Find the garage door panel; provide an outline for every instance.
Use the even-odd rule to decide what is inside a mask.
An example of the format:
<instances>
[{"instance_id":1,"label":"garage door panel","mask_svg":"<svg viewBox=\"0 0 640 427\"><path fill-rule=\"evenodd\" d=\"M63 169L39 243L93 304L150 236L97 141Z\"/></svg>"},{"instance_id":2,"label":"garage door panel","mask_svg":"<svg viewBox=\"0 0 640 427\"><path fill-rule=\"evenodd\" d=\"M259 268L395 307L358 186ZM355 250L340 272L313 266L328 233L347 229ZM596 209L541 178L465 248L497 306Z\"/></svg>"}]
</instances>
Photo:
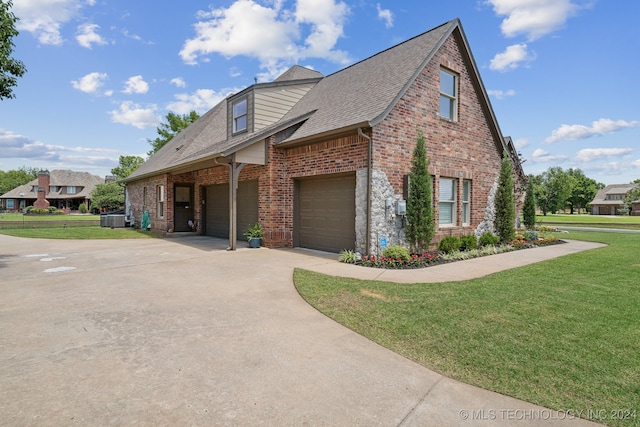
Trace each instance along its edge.
<instances>
[{"instance_id":1,"label":"garage door panel","mask_svg":"<svg viewBox=\"0 0 640 427\"><path fill-rule=\"evenodd\" d=\"M207 186L206 191L206 206L205 229L205 234L213 237L228 238L229 234L229 188L227 183ZM237 197L237 236L238 240L246 240L243 234L249 225L255 224L258 220L258 180L251 180L249 181L242 181L238 184Z\"/></svg>"},{"instance_id":2,"label":"garage door panel","mask_svg":"<svg viewBox=\"0 0 640 427\"><path fill-rule=\"evenodd\" d=\"M343 249L354 249L355 243L355 174L346 175L317 177L312 179L300 180L297 185L296 204L297 209L296 216L296 244L302 247L337 252Z\"/></svg>"}]
</instances>

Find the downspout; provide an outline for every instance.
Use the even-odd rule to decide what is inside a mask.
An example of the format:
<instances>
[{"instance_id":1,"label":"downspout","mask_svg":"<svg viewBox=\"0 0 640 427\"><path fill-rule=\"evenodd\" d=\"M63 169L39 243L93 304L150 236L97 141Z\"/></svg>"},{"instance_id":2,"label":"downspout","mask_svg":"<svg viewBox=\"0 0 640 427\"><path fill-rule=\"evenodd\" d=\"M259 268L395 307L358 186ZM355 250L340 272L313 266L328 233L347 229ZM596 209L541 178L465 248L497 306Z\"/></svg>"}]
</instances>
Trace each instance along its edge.
<instances>
[{"instance_id":1,"label":"downspout","mask_svg":"<svg viewBox=\"0 0 640 427\"><path fill-rule=\"evenodd\" d=\"M366 222L366 255L371 255L370 251L371 221L371 208L372 202L371 198L372 176L372 163L373 165L372 156L373 149L372 144L372 138L366 135L362 130L363 129L359 127L357 130L359 135L363 137L368 140L368 156L367 179L367 186L366 201L367 205Z\"/></svg>"}]
</instances>

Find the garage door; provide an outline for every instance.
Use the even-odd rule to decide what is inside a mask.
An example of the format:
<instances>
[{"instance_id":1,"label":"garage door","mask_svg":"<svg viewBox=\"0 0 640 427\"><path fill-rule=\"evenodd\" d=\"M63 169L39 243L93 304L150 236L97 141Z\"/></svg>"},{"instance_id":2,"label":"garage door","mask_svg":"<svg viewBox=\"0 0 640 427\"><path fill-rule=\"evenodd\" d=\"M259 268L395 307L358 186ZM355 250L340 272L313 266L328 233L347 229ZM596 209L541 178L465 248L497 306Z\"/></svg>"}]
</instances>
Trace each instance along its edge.
<instances>
[{"instance_id":1,"label":"garage door","mask_svg":"<svg viewBox=\"0 0 640 427\"><path fill-rule=\"evenodd\" d=\"M317 177L310 179L301 179L296 182L296 201L294 245L302 247L332 252L338 252L344 249L355 249L355 174Z\"/></svg>"},{"instance_id":2,"label":"garage door","mask_svg":"<svg viewBox=\"0 0 640 427\"><path fill-rule=\"evenodd\" d=\"M206 187L205 234L213 237L228 238L229 234L229 189L228 184L218 184ZM239 182L237 194L237 236L238 240L246 240L243 234L246 229L258 221L258 181L255 180Z\"/></svg>"}]
</instances>

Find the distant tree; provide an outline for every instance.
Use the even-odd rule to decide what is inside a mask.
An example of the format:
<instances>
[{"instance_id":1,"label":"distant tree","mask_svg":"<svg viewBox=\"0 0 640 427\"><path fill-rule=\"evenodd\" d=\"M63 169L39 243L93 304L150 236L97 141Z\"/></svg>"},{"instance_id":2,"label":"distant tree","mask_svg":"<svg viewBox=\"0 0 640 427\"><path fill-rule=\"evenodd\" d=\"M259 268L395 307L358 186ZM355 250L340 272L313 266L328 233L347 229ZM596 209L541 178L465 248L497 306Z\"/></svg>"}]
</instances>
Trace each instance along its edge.
<instances>
[{"instance_id":1,"label":"distant tree","mask_svg":"<svg viewBox=\"0 0 640 427\"><path fill-rule=\"evenodd\" d=\"M532 184L534 189L534 193L537 205L540 210L545 217L550 210L550 203L549 192L545 184L543 174L539 175L533 175L529 177L529 180Z\"/></svg>"},{"instance_id":2,"label":"distant tree","mask_svg":"<svg viewBox=\"0 0 640 427\"><path fill-rule=\"evenodd\" d=\"M498 187L495 199L495 217L494 226L501 243L506 243L513 240L515 236L515 206L514 187L512 162L505 150L503 157L499 178Z\"/></svg>"},{"instance_id":3,"label":"distant tree","mask_svg":"<svg viewBox=\"0 0 640 427\"><path fill-rule=\"evenodd\" d=\"M121 180L126 178L132 173L141 165L144 163L144 159L139 156L122 156L122 154L119 158L119 165L111 170L111 172L116 178L116 180Z\"/></svg>"},{"instance_id":4,"label":"distant tree","mask_svg":"<svg viewBox=\"0 0 640 427\"><path fill-rule=\"evenodd\" d=\"M15 28L15 23L19 20L10 10L13 5L11 0L0 0L0 101L6 98L14 98L13 89L17 84L17 78L23 76L27 69L22 62L11 57L14 46L12 39L20 33Z\"/></svg>"},{"instance_id":5,"label":"distant tree","mask_svg":"<svg viewBox=\"0 0 640 427\"><path fill-rule=\"evenodd\" d=\"M523 218L525 227L532 230L535 226L536 218L536 204L534 186L533 180L529 178L527 185L526 194L524 202L523 211Z\"/></svg>"},{"instance_id":6,"label":"distant tree","mask_svg":"<svg viewBox=\"0 0 640 427\"><path fill-rule=\"evenodd\" d=\"M634 202L640 201L640 179L636 179L636 180L632 182L638 185L635 188L627 192L623 200L623 209L630 213Z\"/></svg>"},{"instance_id":7,"label":"distant tree","mask_svg":"<svg viewBox=\"0 0 640 427\"><path fill-rule=\"evenodd\" d=\"M38 170L34 168L21 167L19 170L12 170L5 172L0 170L0 195L4 194L13 189L21 185L27 184L29 182L38 177Z\"/></svg>"},{"instance_id":8,"label":"distant tree","mask_svg":"<svg viewBox=\"0 0 640 427\"><path fill-rule=\"evenodd\" d=\"M568 205L568 200L571 194L572 189L575 184L575 178L566 172L560 167L551 167L541 174L541 179L540 184L542 188L539 187L536 196L540 207L544 215L548 212L555 213L564 208Z\"/></svg>"},{"instance_id":9,"label":"distant tree","mask_svg":"<svg viewBox=\"0 0 640 427\"><path fill-rule=\"evenodd\" d=\"M151 144L152 148L147 154L151 156L161 149L165 145L178 133L197 120L200 116L196 111L192 110L189 114L180 115L170 112L166 115L167 123L161 123L159 127L157 127L157 132L159 136L152 140L148 139L148 142Z\"/></svg>"},{"instance_id":10,"label":"distant tree","mask_svg":"<svg viewBox=\"0 0 640 427\"><path fill-rule=\"evenodd\" d=\"M432 199L432 186L431 177L428 170L429 162L426 154L425 137L422 131L418 131L418 135L416 139L416 146L413 153L412 166L410 174L410 183L407 204L407 228L406 232L407 238L412 249L417 252L428 250L430 244L435 234Z\"/></svg>"},{"instance_id":11,"label":"distant tree","mask_svg":"<svg viewBox=\"0 0 640 427\"><path fill-rule=\"evenodd\" d=\"M91 201L91 209L97 209L112 210L120 208L124 205L125 199L123 186L115 182L106 182L108 183L99 184L95 186L90 195Z\"/></svg>"},{"instance_id":12,"label":"distant tree","mask_svg":"<svg viewBox=\"0 0 640 427\"><path fill-rule=\"evenodd\" d=\"M587 206L593 199L599 188L603 188L603 184L599 184L593 179L589 178L579 169L570 169L565 173L573 178L571 191L567 202L570 208L570 213L573 214L575 209L579 215L581 210Z\"/></svg>"}]
</instances>

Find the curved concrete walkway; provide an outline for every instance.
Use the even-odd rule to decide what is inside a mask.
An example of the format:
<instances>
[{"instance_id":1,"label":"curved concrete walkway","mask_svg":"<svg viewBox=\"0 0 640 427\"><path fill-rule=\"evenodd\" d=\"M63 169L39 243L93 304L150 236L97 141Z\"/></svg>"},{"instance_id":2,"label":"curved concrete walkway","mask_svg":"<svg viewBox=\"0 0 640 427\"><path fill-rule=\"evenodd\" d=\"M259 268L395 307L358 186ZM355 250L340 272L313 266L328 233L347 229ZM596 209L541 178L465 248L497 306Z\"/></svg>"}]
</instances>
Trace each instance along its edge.
<instances>
[{"instance_id":1,"label":"curved concrete walkway","mask_svg":"<svg viewBox=\"0 0 640 427\"><path fill-rule=\"evenodd\" d=\"M235 252L224 251L225 241L201 237L159 240L67 241L19 239L0 235L0 424L15 426L52 425L114 425L319 426L592 425L586 421L451 380L381 347L325 317L303 301L292 286L292 268L299 267L341 275L358 268L337 263L334 255L298 250L241 249ZM398 272L371 271L386 280L399 280ZM563 254L555 247L530 250L544 259L543 253ZM451 272L439 267L428 270L442 278L451 277ZM564 253L588 248L578 243L564 245ZM417 281L426 281L427 272L420 272ZM456 262L456 276L463 270Z\"/></svg>"}]
</instances>

